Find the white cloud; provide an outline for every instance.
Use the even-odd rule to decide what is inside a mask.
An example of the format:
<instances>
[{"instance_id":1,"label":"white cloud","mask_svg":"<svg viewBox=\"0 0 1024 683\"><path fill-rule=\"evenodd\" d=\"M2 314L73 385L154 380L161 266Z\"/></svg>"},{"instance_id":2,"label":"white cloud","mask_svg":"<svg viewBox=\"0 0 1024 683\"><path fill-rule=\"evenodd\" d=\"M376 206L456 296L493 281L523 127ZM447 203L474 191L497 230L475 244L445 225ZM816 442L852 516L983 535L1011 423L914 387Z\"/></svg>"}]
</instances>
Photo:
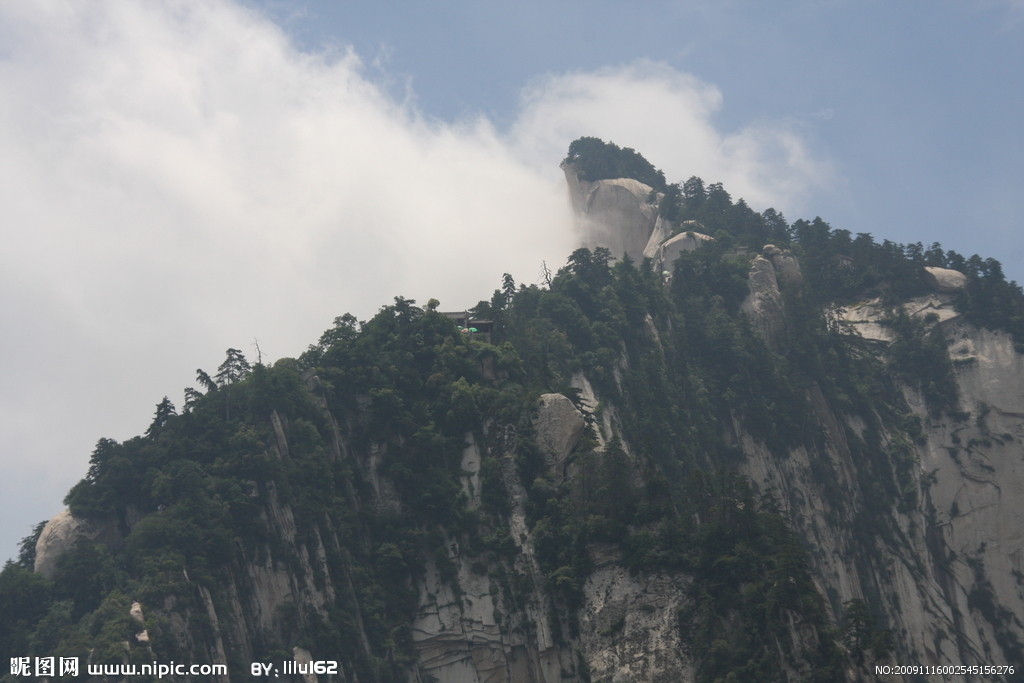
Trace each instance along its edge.
<instances>
[{"instance_id":1,"label":"white cloud","mask_svg":"<svg viewBox=\"0 0 1024 683\"><path fill-rule=\"evenodd\" d=\"M143 430L164 393L180 404L181 388L192 383L195 367L215 368L228 345L248 350L255 336L268 356L298 355L341 312L367 317L395 295L440 299L443 307L463 307L488 296L506 270L522 281L535 281L541 260L558 266L574 246L565 192L557 165L570 140L582 134L598 135L642 151L674 179L698 173L753 201L796 202L816 186L822 167L787 126L756 125L733 134L720 134L712 122L723 98L714 87L659 65L643 64L591 73L547 77L529 88L515 126L505 134L483 119L452 124L430 122L371 82L355 54L314 55L298 53L276 25L225 0L81 3L56 1L0 5L0 181L5 189L0 258L0 301L6 324L0 355L5 380L0 398L3 431L0 551L5 551L39 519L56 511L62 494L84 473L89 452L98 436L125 438Z\"/></svg>"},{"instance_id":2,"label":"white cloud","mask_svg":"<svg viewBox=\"0 0 1024 683\"><path fill-rule=\"evenodd\" d=\"M524 110L514 130L524 144L550 157L559 146L581 134L593 135L637 150L665 172L669 182L681 181L696 174L708 182L722 182L734 197L743 197L754 206L800 210L814 193L823 189L836 179L833 167L813 155L795 122L759 121L733 132L719 130L713 119L725 101L718 88L662 64L639 62L588 73L553 75L539 80L524 95Z\"/></svg>"}]
</instances>

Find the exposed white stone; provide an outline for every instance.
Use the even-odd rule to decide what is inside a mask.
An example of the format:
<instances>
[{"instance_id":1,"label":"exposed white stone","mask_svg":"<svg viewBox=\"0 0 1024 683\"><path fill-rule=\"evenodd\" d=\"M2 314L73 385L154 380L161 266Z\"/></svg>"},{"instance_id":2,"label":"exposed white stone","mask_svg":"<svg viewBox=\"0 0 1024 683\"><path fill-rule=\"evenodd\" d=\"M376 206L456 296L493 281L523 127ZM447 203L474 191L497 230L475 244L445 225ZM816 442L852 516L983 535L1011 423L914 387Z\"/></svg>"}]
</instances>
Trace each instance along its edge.
<instances>
[{"instance_id":1,"label":"exposed white stone","mask_svg":"<svg viewBox=\"0 0 1024 683\"><path fill-rule=\"evenodd\" d=\"M946 322L960 316L953 303L953 296L948 294L932 294L913 298L903 304L903 309L908 315L936 322Z\"/></svg>"},{"instance_id":2,"label":"exposed white stone","mask_svg":"<svg viewBox=\"0 0 1024 683\"><path fill-rule=\"evenodd\" d=\"M197 587L208 617L213 637L213 643L209 644L213 659L210 663L219 664L227 664L227 659L220 624L220 620L214 604L212 596L207 588L202 585L198 585ZM228 675L215 677L222 683L230 683L230 677Z\"/></svg>"},{"instance_id":3,"label":"exposed white stone","mask_svg":"<svg viewBox=\"0 0 1024 683\"><path fill-rule=\"evenodd\" d=\"M643 257L652 259L656 257L658 248L663 242L671 237L672 233L672 226L670 222L666 221L659 216L656 221L654 228L643 251Z\"/></svg>"},{"instance_id":4,"label":"exposed white stone","mask_svg":"<svg viewBox=\"0 0 1024 683\"><path fill-rule=\"evenodd\" d=\"M741 311L747 316L755 330L766 342L773 343L777 341L784 325L783 303L774 268L770 261L761 256L756 256L751 263L748 279L749 294L741 304Z\"/></svg>"},{"instance_id":5,"label":"exposed white stone","mask_svg":"<svg viewBox=\"0 0 1024 683\"><path fill-rule=\"evenodd\" d=\"M930 285L938 292L951 293L961 291L966 285L968 280L965 274L957 270L937 267L924 267L926 277Z\"/></svg>"},{"instance_id":6,"label":"exposed white stone","mask_svg":"<svg viewBox=\"0 0 1024 683\"><path fill-rule=\"evenodd\" d=\"M313 658L309 650L297 646L292 648L294 662L298 665L298 670L302 672L301 675L305 683L318 683L318 677L314 671L312 666Z\"/></svg>"},{"instance_id":7,"label":"exposed white stone","mask_svg":"<svg viewBox=\"0 0 1024 683\"><path fill-rule=\"evenodd\" d=\"M579 180L575 170L570 164L564 167L568 184L570 196L583 246L591 249L602 247L609 249L613 257L620 258L625 252L635 261L641 261L657 221L657 199L651 200L653 190L650 186L630 178L610 179L591 182Z\"/></svg>"},{"instance_id":8,"label":"exposed white stone","mask_svg":"<svg viewBox=\"0 0 1024 683\"><path fill-rule=\"evenodd\" d=\"M776 272L777 278L783 285L798 287L803 283L802 270L798 260L788 251L771 244L763 246L762 255L771 262Z\"/></svg>"},{"instance_id":9,"label":"exposed white stone","mask_svg":"<svg viewBox=\"0 0 1024 683\"><path fill-rule=\"evenodd\" d=\"M694 681L695 670L681 639L678 612L690 602L686 596L687 585L682 577L663 574L631 573L620 565L598 567L588 578L583 587L584 600L580 615L580 649L589 666L591 681Z\"/></svg>"},{"instance_id":10,"label":"exposed white stone","mask_svg":"<svg viewBox=\"0 0 1024 683\"><path fill-rule=\"evenodd\" d=\"M143 611L140 603L136 601L137 602L133 602L130 608L130 615L138 624L142 625L145 621Z\"/></svg>"},{"instance_id":11,"label":"exposed white stone","mask_svg":"<svg viewBox=\"0 0 1024 683\"><path fill-rule=\"evenodd\" d=\"M56 571L58 560L64 553L73 548L79 540L99 541L113 541L116 534L112 529L108 529L74 517L70 510L66 509L47 522L36 542L34 566L34 571L48 578L52 579Z\"/></svg>"},{"instance_id":12,"label":"exposed white stone","mask_svg":"<svg viewBox=\"0 0 1024 683\"><path fill-rule=\"evenodd\" d=\"M675 262L682 253L694 251L707 242L714 241L712 237L702 233L693 231L684 231L666 240L659 245L655 252L654 258L659 267L670 272Z\"/></svg>"},{"instance_id":13,"label":"exposed white stone","mask_svg":"<svg viewBox=\"0 0 1024 683\"><path fill-rule=\"evenodd\" d=\"M869 300L836 309L835 313L848 331L856 334L865 339L889 343L896 339L890 323L895 316L895 312L882 304L880 299L874 298ZM935 293L909 299L901 305L903 312L910 316L934 323L947 323L960 317L960 313L955 308L952 295Z\"/></svg>"},{"instance_id":14,"label":"exposed white stone","mask_svg":"<svg viewBox=\"0 0 1024 683\"><path fill-rule=\"evenodd\" d=\"M581 438L585 425L584 417L568 398L560 394L549 393L541 396L538 402L534 425L537 443L545 457L548 471L559 477L564 475L564 466L566 460Z\"/></svg>"},{"instance_id":15,"label":"exposed white stone","mask_svg":"<svg viewBox=\"0 0 1024 683\"><path fill-rule=\"evenodd\" d=\"M870 300L850 305L836 310L835 312L840 321L845 325L846 330L867 340L889 343L895 340L895 336L888 322L892 316L890 312L882 306L879 299L875 298Z\"/></svg>"},{"instance_id":16,"label":"exposed white stone","mask_svg":"<svg viewBox=\"0 0 1024 683\"><path fill-rule=\"evenodd\" d=\"M616 417L614 408L609 405L602 405L593 386L583 373L576 373L569 382L569 386L580 392L579 396L585 410L597 418L596 433L598 445L602 450L616 430L615 421Z\"/></svg>"},{"instance_id":17,"label":"exposed white stone","mask_svg":"<svg viewBox=\"0 0 1024 683\"><path fill-rule=\"evenodd\" d=\"M813 453L798 447L780 458L747 434L740 437L740 445L747 457L742 469L762 490L773 492L799 535L812 540L814 574L823 594L831 594L836 613L847 599L865 598L881 588L872 605L884 611L887 626L904 641L901 647L922 663L937 664L977 657L1009 657L996 634L997 627L1019 634L1018 624L1024 623L1024 404L1024 356L1017 352L1009 335L976 327L950 316L940 323L949 344L963 417L947 413L933 414L917 391L904 387L907 403L924 425L922 442L897 446L913 446L910 478L901 485L917 504L886 512L897 535L891 539L877 538L870 552L885 574L874 576L857 563L844 515L866 504L849 441L850 433L864 434L862 421L840 419L821 392L811 389L811 408L825 432L823 451ZM923 316L935 310L927 296L904 304L911 314ZM990 595L995 609L1006 611L993 623L979 606L978 595ZM859 316L867 325L884 313L877 302L869 302ZM813 471L831 470L832 488L824 488ZM743 425L737 420L734 431L743 435ZM828 493L832 490L844 492L838 499Z\"/></svg>"},{"instance_id":18,"label":"exposed white stone","mask_svg":"<svg viewBox=\"0 0 1024 683\"><path fill-rule=\"evenodd\" d=\"M496 619L495 603L500 600L500 596L491 594L491 583L488 576L474 573L464 562L457 561L457 580L460 595L456 596L453 585L443 579L435 563L431 558L419 586L419 608L412 625L412 635L419 657L420 667L438 680L465 681L509 680L509 660L513 644L512 640L507 642Z\"/></svg>"},{"instance_id":19,"label":"exposed white stone","mask_svg":"<svg viewBox=\"0 0 1024 683\"><path fill-rule=\"evenodd\" d=\"M467 501L467 507L472 510L480 507L481 501L481 480L480 476L481 458L481 453L474 436L470 434L467 438L467 444L463 452L460 465L461 473L460 482Z\"/></svg>"}]
</instances>

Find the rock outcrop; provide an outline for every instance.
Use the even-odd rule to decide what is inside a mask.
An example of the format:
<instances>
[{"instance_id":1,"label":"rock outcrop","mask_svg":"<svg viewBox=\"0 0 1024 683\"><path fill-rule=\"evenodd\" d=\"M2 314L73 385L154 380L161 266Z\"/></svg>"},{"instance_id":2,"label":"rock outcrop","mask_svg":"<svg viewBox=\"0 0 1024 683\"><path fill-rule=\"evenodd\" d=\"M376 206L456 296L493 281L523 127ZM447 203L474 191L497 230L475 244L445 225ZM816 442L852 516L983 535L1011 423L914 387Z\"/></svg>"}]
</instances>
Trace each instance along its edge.
<instances>
[{"instance_id":1,"label":"rock outcrop","mask_svg":"<svg viewBox=\"0 0 1024 683\"><path fill-rule=\"evenodd\" d=\"M620 258L625 254L636 263L647 257L653 259L657 268L670 272L675 261L682 252L693 251L713 238L703 233L703 227L697 221L686 221L677 227L659 215L660 195L647 185L631 178L623 178L594 181L581 181L573 165L563 165L582 247L593 249L600 247L609 249L613 257Z\"/></svg>"},{"instance_id":2,"label":"rock outcrop","mask_svg":"<svg viewBox=\"0 0 1024 683\"><path fill-rule=\"evenodd\" d=\"M591 681L694 681L695 672L692 660L687 655L676 616L691 603L687 595L688 584L682 577L666 574L632 574L621 566L610 565L597 568L587 580L583 590L585 595L580 627L581 650L589 665Z\"/></svg>"},{"instance_id":3,"label":"rock outcrop","mask_svg":"<svg viewBox=\"0 0 1024 683\"><path fill-rule=\"evenodd\" d=\"M786 286L797 288L803 285L803 275L799 262L791 252L768 243L762 250L762 255L771 262L779 282Z\"/></svg>"},{"instance_id":4,"label":"rock outcrop","mask_svg":"<svg viewBox=\"0 0 1024 683\"><path fill-rule=\"evenodd\" d=\"M155 661L163 646L206 664L293 658L306 683L317 681L311 661L339 660L338 680L451 681L455 683L551 683L567 681L689 681L712 678L708 662L736 657L734 671L755 661L729 640L743 640L753 619L773 624L758 644L770 680L804 680L845 667L845 680L874 681L860 636L847 622L852 604L862 601L880 621L879 658L899 664L1017 663L1024 651L1024 357L1008 334L974 327L952 305L963 274L930 268L936 291L887 308L877 298L828 311L828 346L818 359L859 374L837 377L794 365L785 355L808 297L800 264L790 251L768 244L757 257L737 248L722 258L729 267L748 264L748 294L739 307L758 339L741 339L750 366L730 355L740 343L712 354L687 339L700 336L699 301L682 316L672 311L677 290L642 272L645 299L615 301L622 310L593 324L596 346L530 374L520 366L569 347L555 316L525 329L523 349L470 344L432 328L437 347L425 352L393 329L430 318L388 319L388 361L375 363L370 343L334 366L311 350L307 368L273 376L286 389L279 408L258 413L249 424L221 422L219 393L191 418L202 429L172 442L190 448L212 432L192 463L208 507L196 522L189 497L173 517L160 501L151 501L149 535L129 536L134 523L121 508L101 527L62 512L47 524L36 544L35 571L53 578L59 558L80 541L163 550L168 539L186 542L157 559L124 553L125 561L155 566L139 594L119 594L117 641ZM567 169L574 204L588 245L651 258L658 269L713 239L661 220L650 187L627 179L582 183ZM933 410L905 377L885 370L901 311L949 356L957 397L944 411ZM717 400L743 389L730 365L773 383L763 395ZM219 527L204 552L185 559L196 529L210 519ZM370 397L347 386L376 373L382 378ZM793 434L773 432L775 415L787 420ZM705 489L713 505L684 506ZM445 405L442 386L466 400ZM731 317L729 330L741 335L748 325ZM550 292L557 313L569 307Z\"/></svg>"},{"instance_id":5,"label":"rock outcrop","mask_svg":"<svg viewBox=\"0 0 1024 683\"><path fill-rule=\"evenodd\" d=\"M740 420L733 427L745 459L741 468L759 487L779 500L795 529L813 542L816 580L838 620L849 600L867 599L881 608L901 651L923 662L943 663L995 657L1010 661L1024 653L1024 465L1020 457L1024 440L1024 359L1008 334L976 328L964 321L954 305L954 296L966 287L967 277L957 270L929 267L923 271L934 293L901 302L902 312L940 330L948 342L959 397L958 411L934 414L915 390L904 386L905 399L924 429L908 453L902 435L884 435L882 447L906 459L887 466L906 499L878 523L891 530L869 538L855 534L872 494L863 483L878 477L856 453L868 437L863 420L844 414L817 389L809 397L817 423L822 424L824 449L817 452L798 447L781 459L748 433ZM609 586L618 569L598 568L588 581L588 617L584 618L581 639L593 671L604 680L650 679L653 672L622 663L650 661L625 654L630 640L630 611ZM805 281L798 260L789 251L769 244L752 260L748 277L749 294L740 307L757 334L776 349L786 342L785 291L798 297ZM833 313L844 330L877 344L874 351L883 356L896 337L891 322L896 312L874 299L839 308ZM695 231L672 235L672 227L656 220L642 253L666 271L681 251L691 251L710 238ZM672 663L672 673L682 679L692 676L684 659ZM614 644L591 645L610 631L621 634ZM637 215L629 225L650 224L649 211L642 222ZM576 202L577 211L585 213L586 205Z\"/></svg>"},{"instance_id":6,"label":"rock outcrop","mask_svg":"<svg viewBox=\"0 0 1024 683\"><path fill-rule=\"evenodd\" d=\"M682 253L694 251L707 242L713 241L713 238L702 233L691 231L686 231L673 236L658 244L654 251L653 256L656 269L671 272L673 264Z\"/></svg>"},{"instance_id":7,"label":"rock outcrop","mask_svg":"<svg viewBox=\"0 0 1024 683\"><path fill-rule=\"evenodd\" d=\"M897 313L882 303L878 297L836 309L832 312L849 331L866 340L887 343L892 343L896 339L890 322ZM898 306L906 315L933 323L943 323L960 318L960 313L956 310L953 295L934 293L909 299Z\"/></svg>"},{"instance_id":8,"label":"rock outcrop","mask_svg":"<svg viewBox=\"0 0 1024 683\"><path fill-rule=\"evenodd\" d=\"M943 662L1002 653L1011 659L1021 648L1020 630L1024 620L1024 596L1020 580L1024 555L1024 470L1020 455L1024 434L1024 360L1007 334L977 328L952 317L940 325L954 362L960 413L934 414L915 390L904 387L908 402L924 429L918 441L906 456L913 467L900 474L906 501L883 522L891 531L867 540L848 530L856 527L855 518L867 504L863 484L866 464L855 456L855 444L865 438L864 423L837 412L821 394L811 400L826 430L827 449L815 456L799 448L780 461L748 435L740 441L747 456L744 472L784 504L794 525L806 538L814 538L816 573L839 612L844 602L872 595L874 603L885 607L887 620L904 651L914 652L922 661ZM889 328L879 324L878 309L867 305L853 322L863 335L887 344L893 339ZM843 499L831 495L823 480L808 473L825 470L835 479L831 486L847 492ZM895 436L885 449L903 449L908 445Z\"/></svg>"},{"instance_id":9,"label":"rock outcrop","mask_svg":"<svg viewBox=\"0 0 1024 683\"><path fill-rule=\"evenodd\" d=\"M657 222L658 212L656 199L652 200L653 188L630 178L623 178L590 182L579 179L575 170L570 164L563 168L568 182L571 200L582 245L591 249L602 247L609 249L612 255L617 258L625 254L636 261L642 260L644 251Z\"/></svg>"},{"instance_id":10,"label":"rock outcrop","mask_svg":"<svg viewBox=\"0 0 1024 683\"><path fill-rule=\"evenodd\" d=\"M967 283L967 276L963 273L959 271L951 269L935 267L925 267L924 270L926 278L933 289L938 292L947 293L954 293L963 290Z\"/></svg>"},{"instance_id":11,"label":"rock outcrop","mask_svg":"<svg viewBox=\"0 0 1024 683\"><path fill-rule=\"evenodd\" d=\"M36 542L35 550L34 571L48 578L53 578L56 571L59 558L74 547L80 541L110 543L118 541L120 537L115 528L110 525L98 525L75 517L66 509L47 522Z\"/></svg>"},{"instance_id":12,"label":"rock outcrop","mask_svg":"<svg viewBox=\"0 0 1024 683\"><path fill-rule=\"evenodd\" d=\"M293 660L297 666L296 667L303 679L304 683L318 683L318 677L314 669L312 654L307 649L296 646L292 648L293 656Z\"/></svg>"},{"instance_id":13,"label":"rock outcrop","mask_svg":"<svg viewBox=\"0 0 1024 683\"><path fill-rule=\"evenodd\" d=\"M775 269L771 261L761 256L757 256L752 260L748 278L749 293L741 305L741 309L748 318L757 333L767 342L773 344L778 342L785 325L782 295L779 286Z\"/></svg>"},{"instance_id":14,"label":"rock outcrop","mask_svg":"<svg viewBox=\"0 0 1024 683\"><path fill-rule=\"evenodd\" d=\"M59 557L72 547L79 538L87 538L88 534L83 531L84 523L76 518L66 509L48 521L36 542L34 571L48 578L53 578Z\"/></svg>"},{"instance_id":15,"label":"rock outcrop","mask_svg":"<svg viewBox=\"0 0 1024 683\"><path fill-rule=\"evenodd\" d=\"M545 457L548 470L557 473L560 480L564 475L566 460L582 436L585 425L584 417L568 398L560 394L543 394L539 400L534 425L538 445Z\"/></svg>"},{"instance_id":16,"label":"rock outcrop","mask_svg":"<svg viewBox=\"0 0 1024 683\"><path fill-rule=\"evenodd\" d=\"M874 298L866 301L836 309L834 313L850 333L855 334L865 340L888 343L894 341L895 337L890 325L891 313L882 306L880 299Z\"/></svg>"},{"instance_id":17,"label":"rock outcrop","mask_svg":"<svg viewBox=\"0 0 1024 683\"><path fill-rule=\"evenodd\" d=\"M1024 359L1008 334L974 327L962 320L954 320L942 326L954 362L961 420L954 415L934 416L916 393L908 390L908 401L924 425L925 441L917 450L921 472L928 477L927 496L934 513L931 522L946 554L932 559L946 573L936 573L946 579L945 594L952 611L961 615L959 633L965 633L965 644L981 654L998 647L1007 656L1021 648L1024 619L1024 465ZM998 606L1001 616L993 620L985 605Z\"/></svg>"}]
</instances>

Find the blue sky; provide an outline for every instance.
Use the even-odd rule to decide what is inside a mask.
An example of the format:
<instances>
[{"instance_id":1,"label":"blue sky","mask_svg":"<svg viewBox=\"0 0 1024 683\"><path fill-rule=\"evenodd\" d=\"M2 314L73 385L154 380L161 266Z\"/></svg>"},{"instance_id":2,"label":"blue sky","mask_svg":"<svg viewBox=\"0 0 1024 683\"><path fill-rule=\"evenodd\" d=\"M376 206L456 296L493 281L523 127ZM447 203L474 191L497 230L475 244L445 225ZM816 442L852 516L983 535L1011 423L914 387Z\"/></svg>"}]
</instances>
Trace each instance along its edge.
<instances>
[{"instance_id":1,"label":"blue sky","mask_svg":"<svg viewBox=\"0 0 1024 683\"><path fill-rule=\"evenodd\" d=\"M997 257L1012 279L1024 280L1021 193L1024 182L1024 87L1024 3L1008 0L753 2L406 2L398 3L201 0L139 3L53 1L0 6L0 180L5 188L0 298L6 333L0 346L0 427L6 436L0 459L0 555L9 556L34 523L59 512L63 495L84 473L98 437L124 439L144 431L164 394L178 405L197 368L215 369L229 345L255 356L254 339L269 358L297 355L344 311L365 318L398 294L456 309L486 297L507 270L522 282L538 281L541 261L559 265L575 244L558 164L572 138L593 134L639 150L674 181L698 174L761 209L775 205L791 220L819 215L837 228Z\"/></svg>"},{"instance_id":2,"label":"blue sky","mask_svg":"<svg viewBox=\"0 0 1024 683\"><path fill-rule=\"evenodd\" d=\"M595 70L647 60L690 74L720 89L724 102L713 118L716 128L726 132L760 121L785 121L799 131L818 157L836 164L835 186L801 207L838 227L901 241L938 241L961 252L1001 256L1012 277L1023 280L1024 239L1015 239L1024 215L1019 199L1024 173L1024 135L1019 127L1024 95L1024 3L998 0L908 2L816 0L779 2L644 2L628 9L616 2L496 3L397 3L315 2L289 3L287 14L274 3L260 3L308 50L352 45L399 97L407 87L423 113L450 121L482 114L502 127L515 118L524 86L545 74ZM686 169L685 160L666 159L658 148L637 148L659 166Z\"/></svg>"}]
</instances>

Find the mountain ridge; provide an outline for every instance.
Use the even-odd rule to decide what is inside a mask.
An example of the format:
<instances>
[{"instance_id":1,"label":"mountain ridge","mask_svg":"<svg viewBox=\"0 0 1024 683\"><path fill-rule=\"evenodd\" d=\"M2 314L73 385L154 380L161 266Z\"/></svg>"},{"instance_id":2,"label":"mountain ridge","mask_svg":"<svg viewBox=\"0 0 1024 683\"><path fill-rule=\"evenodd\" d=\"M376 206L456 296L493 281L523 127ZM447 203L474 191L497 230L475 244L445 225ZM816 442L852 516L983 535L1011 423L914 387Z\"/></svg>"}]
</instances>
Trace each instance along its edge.
<instances>
[{"instance_id":1,"label":"mountain ridge","mask_svg":"<svg viewBox=\"0 0 1024 683\"><path fill-rule=\"evenodd\" d=\"M100 661L190 660L229 663L230 679L244 677L250 662L294 660L302 652L339 662L341 680L553 681L558 680L872 680L874 663L1014 662L1022 651L1021 529L1024 477L1016 466L1024 433L1024 364L1020 350L1020 288L1002 278L996 261L852 236L819 220L790 223L771 209L760 214L697 178L657 190L612 178L581 179L564 164L585 242L545 287L517 287L511 277L471 314L494 325L488 338L401 296L365 324L344 315L300 358L250 366L235 350L201 391L193 389L181 414L162 403L147 434L121 443L100 440L85 478L66 499L79 529L52 543L46 529L1 576L11 656L68 654ZM602 241L618 227L622 260ZM963 277L928 278L929 269L952 270ZM146 611L141 624L129 613L136 602Z\"/></svg>"}]
</instances>

